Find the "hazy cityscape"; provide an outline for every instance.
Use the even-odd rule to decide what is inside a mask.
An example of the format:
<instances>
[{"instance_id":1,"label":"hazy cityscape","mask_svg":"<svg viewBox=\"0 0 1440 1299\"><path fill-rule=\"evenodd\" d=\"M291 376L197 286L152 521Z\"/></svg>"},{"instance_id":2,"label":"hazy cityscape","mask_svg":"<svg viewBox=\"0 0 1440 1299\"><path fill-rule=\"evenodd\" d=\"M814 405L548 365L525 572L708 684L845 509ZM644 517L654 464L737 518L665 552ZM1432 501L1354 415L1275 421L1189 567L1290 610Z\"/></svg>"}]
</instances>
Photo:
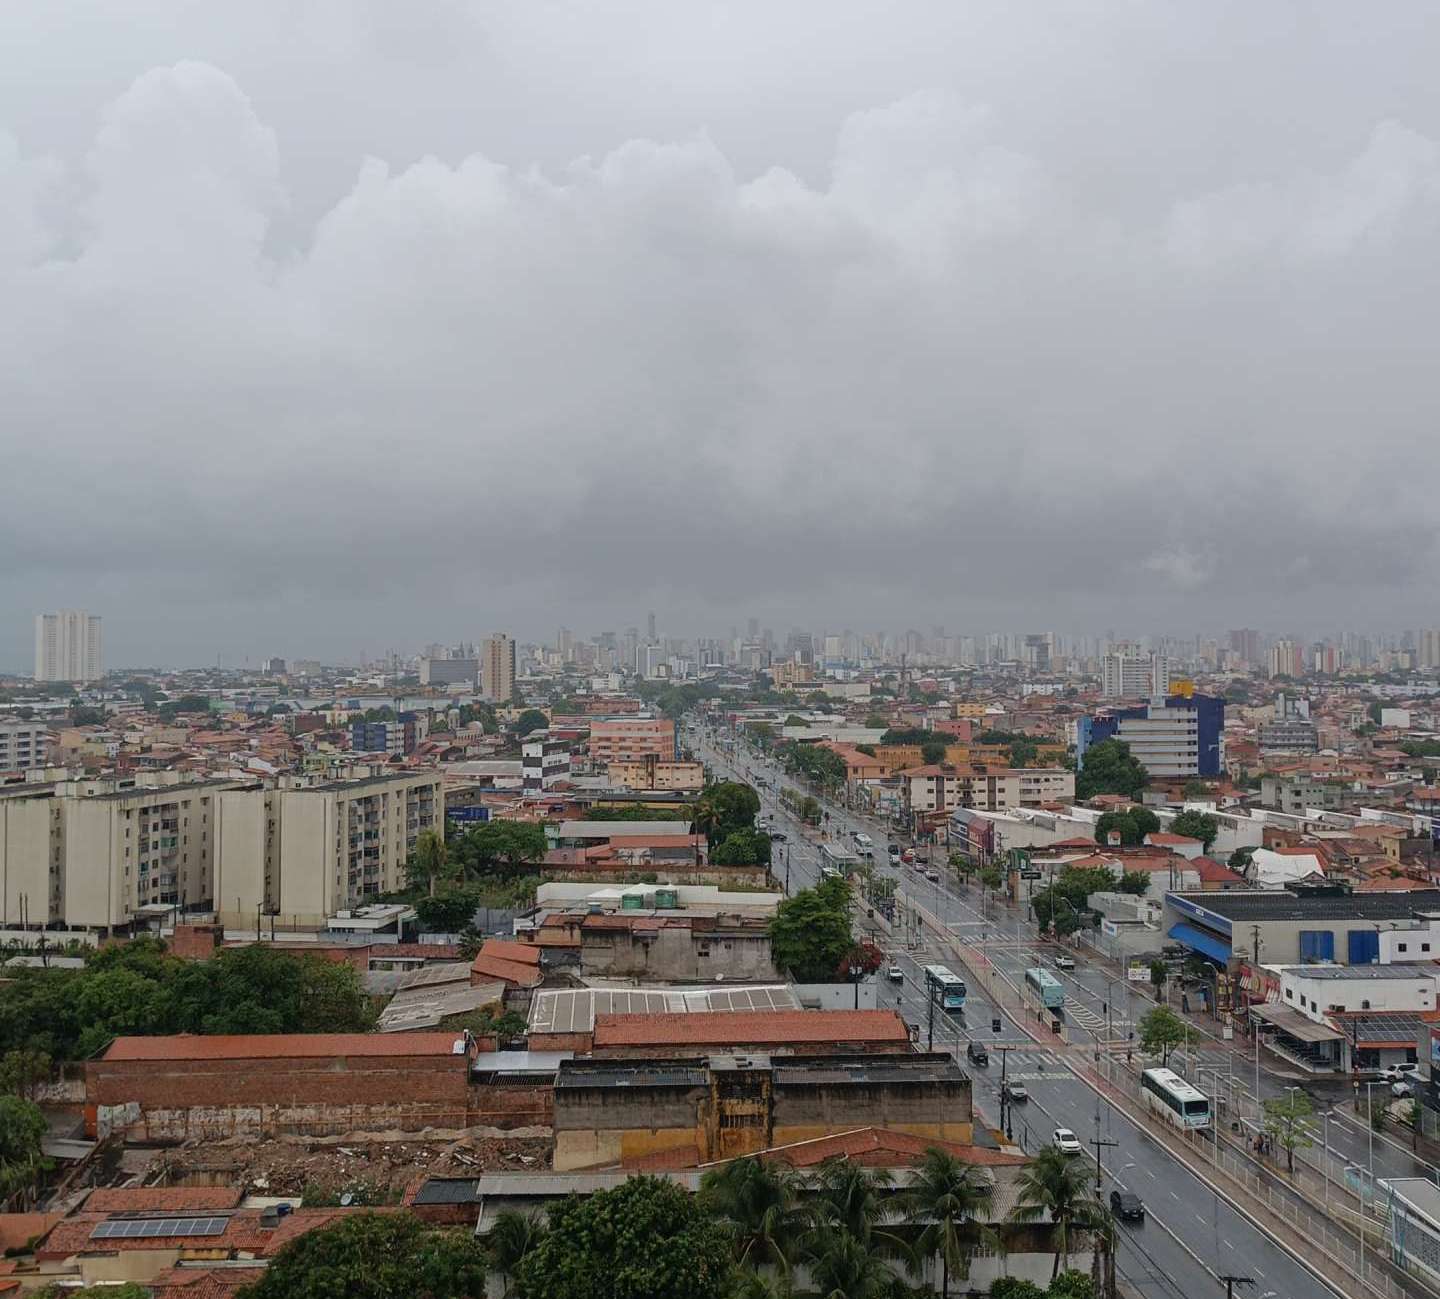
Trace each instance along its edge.
<instances>
[{"instance_id":1,"label":"hazy cityscape","mask_svg":"<svg viewBox=\"0 0 1440 1299\"><path fill-rule=\"evenodd\" d=\"M0 461L8 470L0 571L0 1298L108 1299L1440 1299L1440 604L1434 515L1440 29L1430 8L1095 0L571 5L414 0L408 5L55 1L0 9Z\"/></svg>"}]
</instances>

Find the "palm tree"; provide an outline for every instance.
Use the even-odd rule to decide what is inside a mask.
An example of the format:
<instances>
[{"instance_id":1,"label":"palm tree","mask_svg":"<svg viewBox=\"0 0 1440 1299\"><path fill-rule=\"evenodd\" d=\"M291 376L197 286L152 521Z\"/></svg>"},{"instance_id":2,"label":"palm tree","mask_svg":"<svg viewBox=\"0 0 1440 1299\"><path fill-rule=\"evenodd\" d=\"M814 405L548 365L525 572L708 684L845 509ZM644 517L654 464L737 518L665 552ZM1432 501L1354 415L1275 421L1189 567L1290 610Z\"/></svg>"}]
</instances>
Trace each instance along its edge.
<instances>
[{"instance_id":1,"label":"palm tree","mask_svg":"<svg viewBox=\"0 0 1440 1299\"><path fill-rule=\"evenodd\" d=\"M921 1258L939 1253L942 1264L942 1299L948 1299L949 1272L953 1268L962 1278L968 1275L970 1260L980 1246L998 1240L984 1223L993 1201L994 1184L983 1170L937 1148L929 1149L904 1199L913 1220L925 1222L917 1243Z\"/></svg>"},{"instance_id":2,"label":"palm tree","mask_svg":"<svg viewBox=\"0 0 1440 1299\"><path fill-rule=\"evenodd\" d=\"M1056 1249L1052 1280L1058 1275L1063 1260L1067 1267L1070 1250L1070 1234L1073 1229L1100 1228L1104 1210L1089 1194L1088 1175L1081 1163L1050 1147L1042 1151L1022 1175L1019 1184L1018 1204L1011 1217L1018 1223L1034 1223L1048 1216L1054 1226Z\"/></svg>"},{"instance_id":3,"label":"palm tree","mask_svg":"<svg viewBox=\"0 0 1440 1299\"><path fill-rule=\"evenodd\" d=\"M513 1291L509 1281L525 1257L537 1247L546 1235L547 1227L538 1214L525 1214L515 1210L504 1210L497 1215L494 1225L485 1240L492 1266L505 1282L504 1294L508 1297Z\"/></svg>"},{"instance_id":4,"label":"palm tree","mask_svg":"<svg viewBox=\"0 0 1440 1299\"><path fill-rule=\"evenodd\" d=\"M798 1204L798 1185L794 1172L786 1165L767 1164L753 1156L736 1159L703 1175L700 1186L700 1201L708 1211L726 1220L734 1233L736 1260L740 1266L753 1269L770 1263L784 1276L788 1276L793 1260L796 1238L802 1219Z\"/></svg>"},{"instance_id":5,"label":"palm tree","mask_svg":"<svg viewBox=\"0 0 1440 1299\"><path fill-rule=\"evenodd\" d=\"M865 1250L880 1257L901 1259L909 1271L918 1271L918 1258L908 1240L888 1225L896 1216L897 1203L886 1199L884 1192L894 1183L890 1170L867 1167L845 1157L836 1157L823 1162L809 1183L812 1198L806 1209L813 1224L812 1235L821 1237L839 1230L846 1232Z\"/></svg>"},{"instance_id":6,"label":"palm tree","mask_svg":"<svg viewBox=\"0 0 1440 1299\"><path fill-rule=\"evenodd\" d=\"M823 1223L807 1239L805 1257L813 1293L820 1299L887 1299L907 1293L908 1289L878 1254L843 1226Z\"/></svg>"},{"instance_id":7,"label":"palm tree","mask_svg":"<svg viewBox=\"0 0 1440 1299\"><path fill-rule=\"evenodd\" d=\"M448 847L442 835L432 830L424 830L417 837L413 849L410 868L412 877L420 876L428 878L428 895L435 897L439 880L447 875L448 859Z\"/></svg>"}]
</instances>

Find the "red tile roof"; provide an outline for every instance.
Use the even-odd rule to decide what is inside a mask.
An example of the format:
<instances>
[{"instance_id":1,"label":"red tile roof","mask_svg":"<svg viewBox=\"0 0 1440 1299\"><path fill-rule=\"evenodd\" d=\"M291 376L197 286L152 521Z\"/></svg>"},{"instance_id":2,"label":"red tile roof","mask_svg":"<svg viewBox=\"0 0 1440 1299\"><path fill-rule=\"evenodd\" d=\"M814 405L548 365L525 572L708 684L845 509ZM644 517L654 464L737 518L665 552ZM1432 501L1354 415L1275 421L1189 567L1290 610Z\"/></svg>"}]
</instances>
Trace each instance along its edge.
<instances>
[{"instance_id":1,"label":"red tile roof","mask_svg":"<svg viewBox=\"0 0 1440 1299\"><path fill-rule=\"evenodd\" d=\"M342 1215L358 1212L396 1212L400 1209L351 1208L298 1209L280 1219L278 1227L260 1227L260 1210L239 1210L230 1215L222 1234L206 1237L110 1237L93 1239L91 1234L98 1223L107 1220L107 1214L82 1212L71 1216L55 1226L36 1253L37 1259L46 1260L62 1259L78 1255L130 1250L166 1248L208 1252L223 1251L230 1257L269 1258L284 1245L304 1233L326 1225Z\"/></svg>"},{"instance_id":2,"label":"red tile roof","mask_svg":"<svg viewBox=\"0 0 1440 1299\"><path fill-rule=\"evenodd\" d=\"M865 1042L908 1043L909 1031L899 1015L890 1010L867 1011L724 1011L698 1015L677 1013L596 1015L594 1038L595 1047L662 1045L784 1045L833 1042Z\"/></svg>"},{"instance_id":3,"label":"red tile roof","mask_svg":"<svg viewBox=\"0 0 1440 1299\"><path fill-rule=\"evenodd\" d=\"M989 1148L959 1144L885 1128L868 1127L760 1151L758 1157L776 1159L797 1167L812 1167L832 1157L845 1156L866 1165L887 1167L912 1166L921 1163L929 1149L939 1148L971 1164L991 1167L1024 1165L1031 1161L1026 1155L1012 1154Z\"/></svg>"},{"instance_id":4,"label":"red tile roof","mask_svg":"<svg viewBox=\"0 0 1440 1299\"><path fill-rule=\"evenodd\" d=\"M242 1287L258 1282L264 1277L265 1269L260 1267L231 1266L222 1267L178 1266L160 1273L150 1284L155 1299L232 1299Z\"/></svg>"},{"instance_id":5,"label":"red tile roof","mask_svg":"<svg viewBox=\"0 0 1440 1299\"><path fill-rule=\"evenodd\" d=\"M496 939L489 939L483 944L481 951L486 954L501 959L514 962L533 965L537 967L541 964L541 954L537 947L528 943Z\"/></svg>"},{"instance_id":6,"label":"red tile roof","mask_svg":"<svg viewBox=\"0 0 1440 1299\"><path fill-rule=\"evenodd\" d=\"M457 1035L440 1031L382 1034L179 1035L117 1038L102 1058L107 1061L163 1061L209 1059L306 1058L373 1056L437 1056L450 1054Z\"/></svg>"},{"instance_id":7,"label":"red tile roof","mask_svg":"<svg viewBox=\"0 0 1440 1299\"><path fill-rule=\"evenodd\" d=\"M65 1217L64 1213L0 1213L0 1255L10 1252L23 1250L32 1241L42 1237Z\"/></svg>"},{"instance_id":8,"label":"red tile roof","mask_svg":"<svg viewBox=\"0 0 1440 1299\"><path fill-rule=\"evenodd\" d=\"M536 987L543 981L543 975L537 967L527 964L504 960L487 956L483 951L474 958L470 968L473 974L487 978L501 980L519 987Z\"/></svg>"},{"instance_id":9,"label":"red tile roof","mask_svg":"<svg viewBox=\"0 0 1440 1299\"><path fill-rule=\"evenodd\" d=\"M1146 837L1146 842L1151 845L1158 846L1174 846L1194 844L1203 842L1191 836L1160 832L1151 832Z\"/></svg>"},{"instance_id":10,"label":"red tile roof","mask_svg":"<svg viewBox=\"0 0 1440 1299\"><path fill-rule=\"evenodd\" d=\"M232 1209L240 1203L243 1194L238 1187L213 1186L98 1188L90 1193L82 1206L87 1213L134 1213L157 1212L186 1213L193 1211Z\"/></svg>"},{"instance_id":11,"label":"red tile roof","mask_svg":"<svg viewBox=\"0 0 1440 1299\"><path fill-rule=\"evenodd\" d=\"M1244 877L1225 865L1205 856L1198 856L1189 863L1189 868L1195 870L1202 883L1226 883L1240 885L1246 884Z\"/></svg>"}]
</instances>

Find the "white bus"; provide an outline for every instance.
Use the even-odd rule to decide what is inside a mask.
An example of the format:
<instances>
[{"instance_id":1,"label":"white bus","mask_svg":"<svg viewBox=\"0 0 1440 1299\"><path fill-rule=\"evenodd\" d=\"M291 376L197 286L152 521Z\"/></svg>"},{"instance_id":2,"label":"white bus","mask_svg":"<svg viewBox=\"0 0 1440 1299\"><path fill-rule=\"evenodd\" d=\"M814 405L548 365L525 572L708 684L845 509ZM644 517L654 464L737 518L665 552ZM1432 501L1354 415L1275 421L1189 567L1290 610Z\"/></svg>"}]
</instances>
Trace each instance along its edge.
<instances>
[{"instance_id":1,"label":"white bus","mask_svg":"<svg viewBox=\"0 0 1440 1299\"><path fill-rule=\"evenodd\" d=\"M1212 1119L1210 1102L1205 1095L1169 1068L1153 1068L1143 1071L1141 1084L1145 1099L1150 1108L1176 1126L1187 1129L1200 1129L1210 1126Z\"/></svg>"},{"instance_id":2,"label":"white bus","mask_svg":"<svg viewBox=\"0 0 1440 1299\"><path fill-rule=\"evenodd\" d=\"M963 1009L966 1001L967 987L964 980L947 967L942 965L928 965L923 968L928 995L946 1010Z\"/></svg>"}]
</instances>

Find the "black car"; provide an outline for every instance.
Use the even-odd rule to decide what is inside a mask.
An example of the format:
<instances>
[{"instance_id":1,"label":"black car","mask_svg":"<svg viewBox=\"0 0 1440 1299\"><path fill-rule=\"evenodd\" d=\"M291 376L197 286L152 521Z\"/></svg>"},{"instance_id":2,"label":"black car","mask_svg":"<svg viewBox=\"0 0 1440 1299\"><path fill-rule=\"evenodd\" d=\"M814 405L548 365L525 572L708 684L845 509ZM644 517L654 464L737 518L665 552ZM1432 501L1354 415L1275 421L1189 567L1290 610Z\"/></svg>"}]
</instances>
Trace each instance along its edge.
<instances>
[{"instance_id":1,"label":"black car","mask_svg":"<svg viewBox=\"0 0 1440 1299\"><path fill-rule=\"evenodd\" d=\"M1133 1193L1115 1190L1110 1194L1110 1206L1112 1214L1118 1219L1143 1222L1147 1213L1139 1196Z\"/></svg>"},{"instance_id":2,"label":"black car","mask_svg":"<svg viewBox=\"0 0 1440 1299\"><path fill-rule=\"evenodd\" d=\"M988 1066L988 1053L983 1045L972 1040L967 1046L966 1054L968 1059L977 1066L984 1067Z\"/></svg>"},{"instance_id":3,"label":"black car","mask_svg":"<svg viewBox=\"0 0 1440 1299\"><path fill-rule=\"evenodd\" d=\"M769 836L772 842L787 842L787 836L785 832L773 830L769 832Z\"/></svg>"}]
</instances>

